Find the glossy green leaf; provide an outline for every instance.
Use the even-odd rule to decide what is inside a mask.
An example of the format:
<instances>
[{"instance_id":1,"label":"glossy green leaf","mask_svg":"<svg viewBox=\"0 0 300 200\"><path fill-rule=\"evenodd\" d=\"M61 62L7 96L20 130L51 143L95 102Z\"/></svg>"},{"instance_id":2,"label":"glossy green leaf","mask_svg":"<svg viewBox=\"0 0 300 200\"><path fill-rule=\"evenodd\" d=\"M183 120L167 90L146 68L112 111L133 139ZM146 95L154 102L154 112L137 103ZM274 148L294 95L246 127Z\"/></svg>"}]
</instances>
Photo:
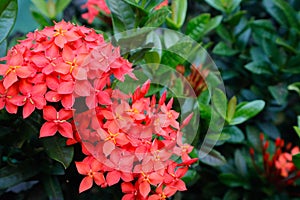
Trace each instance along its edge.
<instances>
[{"instance_id":1,"label":"glossy green leaf","mask_svg":"<svg viewBox=\"0 0 300 200\"><path fill-rule=\"evenodd\" d=\"M300 82L296 82L292 84L291 83L288 87L288 90L291 90L297 92L300 96Z\"/></svg>"},{"instance_id":2,"label":"glossy green leaf","mask_svg":"<svg viewBox=\"0 0 300 200\"><path fill-rule=\"evenodd\" d=\"M189 21L187 26L186 33L188 35L194 39L197 40L201 40L203 36L204 36L210 32L211 31L218 27L222 20L222 16L217 16L213 18L210 17L210 14L206 13L204 13L194 18Z\"/></svg>"},{"instance_id":3,"label":"glossy green leaf","mask_svg":"<svg viewBox=\"0 0 300 200\"><path fill-rule=\"evenodd\" d=\"M224 56L232 56L238 53L240 51L231 48L228 46L223 42L220 42L214 47L213 52L214 54Z\"/></svg>"},{"instance_id":4,"label":"glossy green leaf","mask_svg":"<svg viewBox=\"0 0 300 200\"><path fill-rule=\"evenodd\" d=\"M293 126L293 127L299 138L300 138L300 128L296 126Z\"/></svg>"},{"instance_id":5,"label":"glossy green leaf","mask_svg":"<svg viewBox=\"0 0 300 200\"><path fill-rule=\"evenodd\" d=\"M194 169L189 169L186 174L182 177L182 180L189 186L195 184L200 177L199 173Z\"/></svg>"},{"instance_id":6,"label":"glossy green leaf","mask_svg":"<svg viewBox=\"0 0 300 200\"><path fill-rule=\"evenodd\" d=\"M273 0L274 4L284 13L290 26L299 30L299 25L297 17L297 13L296 12L291 6L289 3L283 0Z\"/></svg>"},{"instance_id":7,"label":"glossy green leaf","mask_svg":"<svg viewBox=\"0 0 300 200\"><path fill-rule=\"evenodd\" d=\"M298 50L297 50L292 46L281 38L277 38L275 42L277 42L275 43L281 46L287 50L295 54L299 53L298 52Z\"/></svg>"},{"instance_id":8,"label":"glossy green leaf","mask_svg":"<svg viewBox=\"0 0 300 200\"><path fill-rule=\"evenodd\" d=\"M167 24L172 28L178 29L182 26L184 22L186 17L187 7L187 0L172 0L171 11L171 17L168 17L167 20Z\"/></svg>"},{"instance_id":9,"label":"glossy green leaf","mask_svg":"<svg viewBox=\"0 0 300 200\"><path fill-rule=\"evenodd\" d=\"M148 19L145 24L145 27L158 27L163 24L166 20L166 18L170 12L171 11L167 8L162 8L160 9L155 11L149 15Z\"/></svg>"},{"instance_id":10,"label":"glossy green leaf","mask_svg":"<svg viewBox=\"0 0 300 200\"><path fill-rule=\"evenodd\" d=\"M253 117L263 110L264 106L265 106L265 102L261 100L257 100L243 104L240 104L238 105L235 113L233 118L230 122L230 125L234 125L243 123L244 122Z\"/></svg>"},{"instance_id":11,"label":"glossy green leaf","mask_svg":"<svg viewBox=\"0 0 300 200\"><path fill-rule=\"evenodd\" d=\"M6 55L7 49L7 40L3 40L0 44L0 57L4 57Z\"/></svg>"},{"instance_id":12,"label":"glossy green leaf","mask_svg":"<svg viewBox=\"0 0 300 200\"><path fill-rule=\"evenodd\" d=\"M31 13L33 17L40 25L45 26L50 26L51 24L43 15L33 9L31 9Z\"/></svg>"},{"instance_id":13,"label":"glossy green leaf","mask_svg":"<svg viewBox=\"0 0 300 200\"><path fill-rule=\"evenodd\" d=\"M31 1L42 14L48 17L49 17L48 8L48 6L45 0L31 0Z\"/></svg>"},{"instance_id":14,"label":"glossy green leaf","mask_svg":"<svg viewBox=\"0 0 300 200\"><path fill-rule=\"evenodd\" d=\"M16 166L7 166L0 169L0 190L2 190L8 188L24 181L38 174L40 170L38 164L32 161L25 161L21 163L20 163Z\"/></svg>"},{"instance_id":15,"label":"glossy green leaf","mask_svg":"<svg viewBox=\"0 0 300 200\"><path fill-rule=\"evenodd\" d=\"M263 0L263 4L269 14L280 24L284 26L287 26L288 24L288 22L285 15L280 8L277 7L274 3L274 1L267 0Z\"/></svg>"},{"instance_id":16,"label":"glossy green leaf","mask_svg":"<svg viewBox=\"0 0 300 200\"><path fill-rule=\"evenodd\" d=\"M12 29L16 20L18 9L18 5L17 0L4 0L6 1L1 1L0 6L0 44L5 40Z\"/></svg>"},{"instance_id":17,"label":"glossy green leaf","mask_svg":"<svg viewBox=\"0 0 300 200\"><path fill-rule=\"evenodd\" d=\"M242 198L240 194L236 190L232 190L232 189L228 191L227 191L224 196L223 199L224 200L240 200Z\"/></svg>"},{"instance_id":18,"label":"glossy green leaf","mask_svg":"<svg viewBox=\"0 0 300 200\"><path fill-rule=\"evenodd\" d=\"M261 74L268 75L272 75L272 72L269 66L269 64L263 61L253 61L255 62L251 62L245 65L245 68L255 74Z\"/></svg>"},{"instance_id":19,"label":"glossy green leaf","mask_svg":"<svg viewBox=\"0 0 300 200\"><path fill-rule=\"evenodd\" d=\"M244 156L240 150L236 150L234 154L234 159L235 165L239 174L245 177L247 174L247 165L246 160Z\"/></svg>"},{"instance_id":20,"label":"glossy green leaf","mask_svg":"<svg viewBox=\"0 0 300 200\"><path fill-rule=\"evenodd\" d=\"M246 126L246 130L247 140L250 144L253 147L257 150L261 150L261 145L259 137L261 131L258 128L254 126Z\"/></svg>"},{"instance_id":21,"label":"glossy green leaf","mask_svg":"<svg viewBox=\"0 0 300 200\"><path fill-rule=\"evenodd\" d=\"M295 165L299 170L300 168L300 153L293 155L292 160Z\"/></svg>"},{"instance_id":22,"label":"glossy green leaf","mask_svg":"<svg viewBox=\"0 0 300 200\"><path fill-rule=\"evenodd\" d=\"M224 24L221 23L218 27L217 25L216 31L219 36L225 41L230 42L234 41L233 40L231 33L231 32L228 31Z\"/></svg>"},{"instance_id":23,"label":"glossy green leaf","mask_svg":"<svg viewBox=\"0 0 300 200\"><path fill-rule=\"evenodd\" d=\"M221 115L224 120L226 118L227 104L227 99L226 95L223 91L219 89L215 89L213 94L212 96L212 100L213 106L218 113L220 115Z\"/></svg>"},{"instance_id":24,"label":"glossy green leaf","mask_svg":"<svg viewBox=\"0 0 300 200\"><path fill-rule=\"evenodd\" d=\"M153 51L149 52L146 52L145 56L144 56L146 63L152 63L150 64L156 63L160 63L160 56L157 52Z\"/></svg>"},{"instance_id":25,"label":"glossy green leaf","mask_svg":"<svg viewBox=\"0 0 300 200\"><path fill-rule=\"evenodd\" d=\"M159 5L159 4L163 2L163 0L147 0L144 6L145 9L149 11L153 9Z\"/></svg>"},{"instance_id":26,"label":"glossy green leaf","mask_svg":"<svg viewBox=\"0 0 300 200\"><path fill-rule=\"evenodd\" d=\"M245 180L239 176L235 174L231 173L224 173L219 175L219 180L224 184L230 187L245 187L247 186Z\"/></svg>"},{"instance_id":27,"label":"glossy green leaf","mask_svg":"<svg viewBox=\"0 0 300 200\"><path fill-rule=\"evenodd\" d=\"M130 5L122 0L114 1L116 0L106 0L108 6L112 14L111 13L113 23L114 33L118 33L121 32L135 28L135 24L136 20L135 15Z\"/></svg>"},{"instance_id":28,"label":"glossy green leaf","mask_svg":"<svg viewBox=\"0 0 300 200\"><path fill-rule=\"evenodd\" d=\"M46 192L49 200L53 200L64 199L61 186L59 185L61 185L58 180L57 177L48 175L45 175L42 179L43 185Z\"/></svg>"},{"instance_id":29,"label":"glossy green leaf","mask_svg":"<svg viewBox=\"0 0 300 200\"><path fill-rule=\"evenodd\" d=\"M74 147L72 146L66 146L66 139L61 137L62 136L54 135L56 136L45 138L43 138L43 142L45 150L49 156L51 158L59 162L66 168L69 166L72 161L74 154Z\"/></svg>"},{"instance_id":30,"label":"glossy green leaf","mask_svg":"<svg viewBox=\"0 0 300 200\"><path fill-rule=\"evenodd\" d=\"M236 108L237 102L237 98L234 96L229 100L227 108L226 121L229 122L230 122L234 115Z\"/></svg>"},{"instance_id":31,"label":"glossy green leaf","mask_svg":"<svg viewBox=\"0 0 300 200\"><path fill-rule=\"evenodd\" d=\"M220 0L205 0L206 2L207 3L216 9L222 12L230 13L234 11L239 5L241 2L241 0L228 0L224 1Z\"/></svg>"},{"instance_id":32,"label":"glossy green leaf","mask_svg":"<svg viewBox=\"0 0 300 200\"><path fill-rule=\"evenodd\" d=\"M244 136L243 132L236 126L227 126L223 128L222 133L224 133L230 136L230 138L225 142L232 143L240 143L244 142L245 137Z\"/></svg>"},{"instance_id":33,"label":"glossy green leaf","mask_svg":"<svg viewBox=\"0 0 300 200\"><path fill-rule=\"evenodd\" d=\"M199 161L209 165L212 166L220 166L225 164L226 162L226 160L224 156L219 152L213 149L208 152L205 152L205 147L204 149L200 149L199 155L203 154L204 153L200 151L204 151L205 155L204 157L200 156Z\"/></svg>"},{"instance_id":34,"label":"glossy green leaf","mask_svg":"<svg viewBox=\"0 0 300 200\"><path fill-rule=\"evenodd\" d=\"M56 14L58 14L64 11L65 8L70 4L71 0L56 0L56 6L55 4L56 8Z\"/></svg>"},{"instance_id":35,"label":"glossy green leaf","mask_svg":"<svg viewBox=\"0 0 300 200\"><path fill-rule=\"evenodd\" d=\"M279 85L272 86L268 86L268 89L273 97L279 105L282 105L286 103L286 101L288 94L287 86L284 84L277 84Z\"/></svg>"}]
</instances>

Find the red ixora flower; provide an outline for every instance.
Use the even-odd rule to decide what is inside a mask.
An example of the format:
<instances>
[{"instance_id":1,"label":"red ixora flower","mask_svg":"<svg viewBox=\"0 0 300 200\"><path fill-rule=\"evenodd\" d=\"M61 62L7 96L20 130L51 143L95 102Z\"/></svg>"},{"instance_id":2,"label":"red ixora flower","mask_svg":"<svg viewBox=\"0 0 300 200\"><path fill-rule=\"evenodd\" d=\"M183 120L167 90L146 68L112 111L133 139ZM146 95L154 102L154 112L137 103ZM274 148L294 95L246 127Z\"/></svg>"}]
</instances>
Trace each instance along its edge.
<instances>
[{"instance_id":1,"label":"red ixora flower","mask_svg":"<svg viewBox=\"0 0 300 200\"><path fill-rule=\"evenodd\" d=\"M43 117L46 121L41 128L40 133L40 137L44 137L51 136L55 135L57 131L63 136L67 138L73 138L73 133L72 126L67 120L71 119L73 115L73 111L69 110L61 109L58 113L55 108L51 106L45 106L43 109Z\"/></svg>"},{"instance_id":2,"label":"red ixora flower","mask_svg":"<svg viewBox=\"0 0 300 200\"><path fill-rule=\"evenodd\" d=\"M81 162L75 162L76 166L77 169L80 174L85 175L85 176L81 182L79 187L79 191L80 193L87 190L91 188L93 184L93 180L98 186L105 187L106 187L106 183L105 178L102 172L101 173L102 165L99 161L96 160L92 157L87 157Z\"/></svg>"}]
</instances>

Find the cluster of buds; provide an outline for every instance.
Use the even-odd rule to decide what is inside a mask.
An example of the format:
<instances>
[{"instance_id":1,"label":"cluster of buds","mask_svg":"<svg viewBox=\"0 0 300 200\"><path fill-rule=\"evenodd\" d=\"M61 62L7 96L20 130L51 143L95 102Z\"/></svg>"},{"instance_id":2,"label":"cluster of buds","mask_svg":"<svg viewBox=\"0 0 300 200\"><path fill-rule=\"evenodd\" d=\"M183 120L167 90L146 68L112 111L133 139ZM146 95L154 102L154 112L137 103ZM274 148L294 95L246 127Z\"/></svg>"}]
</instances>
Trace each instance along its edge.
<instances>
[{"instance_id":1,"label":"cluster of buds","mask_svg":"<svg viewBox=\"0 0 300 200\"><path fill-rule=\"evenodd\" d=\"M6 108L7 112L14 114L17 113L18 108L22 108L23 118L27 118L36 110L42 110L44 122L40 130L40 137L49 137L58 133L68 139L66 144L80 143L86 158L80 162L75 162L79 173L85 176L80 185L79 191L82 192L92 187L94 181L100 187L111 186L121 181L122 190L125 194L123 199L165 199L175 194L176 191L182 191L186 189L185 183L181 179L188 170L188 166L198 161L189 157L193 147L186 143L182 130L192 118L192 114L186 117L180 125L178 121L179 113L172 109L173 99L166 103L166 91L157 102L156 96L146 97L150 84L150 80L130 94L125 94L111 85L113 80L124 81L126 74L135 80L132 64L121 57L119 48L115 47L110 43L104 41L103 36L88 28L63 21L39 31L29 33L25 39L8 51L8 55L0 60L6 63L0 65L0 75L3 77L0 82L0 109Z\"/></svg>"},{"instance_id":2,"label":"cluster of buds","mask_svg":"<svg viewBox=\"0 0 300 200\"><path fill-rule=\"evenodd\" d=\"M264 176L268 182L276 186L277 189L282 189L290 185L293 185L295 181L300 177L300 171L296 167L292 161L292 156L299 153L299 147L292 147L292 143L285 144L284 140L278 137L275 142L275 151L273 155L270 155L269 149L269 141L264 139L264 134L260 133L260 142L262 150L263 164L263 170L262 172L255 160L255 152L253 148L250 148L250 153L253 164L256 170Z\"/></svg>"}]
</instances>

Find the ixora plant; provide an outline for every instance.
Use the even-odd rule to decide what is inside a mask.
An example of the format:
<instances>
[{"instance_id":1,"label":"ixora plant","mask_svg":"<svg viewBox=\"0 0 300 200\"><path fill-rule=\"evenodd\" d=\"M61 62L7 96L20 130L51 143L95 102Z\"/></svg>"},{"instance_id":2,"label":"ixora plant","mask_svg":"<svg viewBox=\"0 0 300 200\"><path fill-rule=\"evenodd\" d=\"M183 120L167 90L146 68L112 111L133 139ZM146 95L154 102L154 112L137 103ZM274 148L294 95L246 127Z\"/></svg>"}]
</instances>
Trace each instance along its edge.
<instances>
[{"instance_id":1,"label":"ixora plant","mask_svg":"<svg viewBox=\"0 0 300 200\"><path fill-rule=\"evenodd\" d=\"M119 49L104 41L103 36L90 29L62 21L51 27L28 34L26 38L9 50L7 56L3 58L7 63L0 66L0 74L4 77L1 81L1 109L5 107L8 113L16 114L19 107L22 108L22 115L24 119L28 117L36 110L40 110L45 123L41 126L39 137L51 137L58 133L68 139L65 143L70 144L78 142L83 144L83 152L87 157L80 162L76 162L76 167L79 173L85 176L79 187L79 193L91 188L94 182L99 186L103 188L116 184L121 180L121 187L124 194L123 199L164 199L173 195L178 191L186 190L185 184L181 179L186 173L190 165L197 161L188 155L194 147L183 142L181 129L190 121L192 114L181 124L177 121L179 113L172 109L173 99L166 103L166 92L162 94L157 104L156 96L145 97L150 87L150 80L141 87L136 88L133 94L125 94L118 90L113 88L111 81L112 77L123 82L126 74L136 80L131 63L121 57ZM85 106L89 110L80 113L73 107L77 99L84 99ZM172 159L175 155L178 159ZM71 120L74 114L74 121Z\"/></svg>"}]
</instances>

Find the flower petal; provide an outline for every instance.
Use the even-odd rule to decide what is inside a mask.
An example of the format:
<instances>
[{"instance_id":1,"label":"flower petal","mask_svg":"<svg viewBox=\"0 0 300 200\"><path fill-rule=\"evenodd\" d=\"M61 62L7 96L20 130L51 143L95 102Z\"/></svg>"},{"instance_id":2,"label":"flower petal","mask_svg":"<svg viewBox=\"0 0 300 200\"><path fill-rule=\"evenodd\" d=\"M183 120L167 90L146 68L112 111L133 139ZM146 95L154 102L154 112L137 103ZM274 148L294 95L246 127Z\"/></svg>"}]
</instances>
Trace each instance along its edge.
<instances>
[{"instance_id":1,"label":"flower petal","mask_svg":"<svg viewBox=\"0 0 300 200\"><path fill-rule=\"evenodd\" d=\"M80 184L79 189L79 193L81 193L91 188L93 184L93 179L91 177L87 176L85 177L84 177Z\"/></svg>"},{"instance_id":2,"label":"flower petal","mask_svg":"<svg viewBox=\"0 0 300 200\"><path fill-rule=\"evenodd\" d=\"M42 137L46 137L55 135L55 134L57 131L57 127L55 123L51 122L45 122L42 126L40 130L40 137L39 135L40 139Z\"/></svg>"}]
</instances>

